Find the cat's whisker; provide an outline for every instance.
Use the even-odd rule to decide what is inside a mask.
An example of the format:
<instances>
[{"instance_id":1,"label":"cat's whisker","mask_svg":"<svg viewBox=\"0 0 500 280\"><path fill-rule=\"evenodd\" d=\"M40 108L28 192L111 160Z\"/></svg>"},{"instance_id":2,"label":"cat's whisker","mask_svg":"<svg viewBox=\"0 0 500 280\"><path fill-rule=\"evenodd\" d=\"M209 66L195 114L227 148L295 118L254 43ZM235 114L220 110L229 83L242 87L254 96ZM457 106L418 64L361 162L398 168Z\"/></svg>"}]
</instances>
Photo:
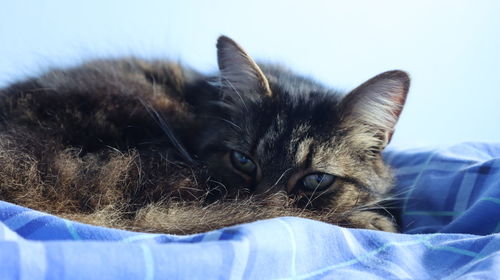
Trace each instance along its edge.
<instances>
[{"instance_id":1,"label":"cat's whisker","mask_svg":"<svg viewBox=\"0 0 500 280\"><path fill-rule=\"evenodd\" d=\"M137 143L137 145L149 145L156 144L165 143L168 141L162 140L155 140L153 141L146 141Z\"/></svg>"},{"instance_id":2,"label":"cat's whisker","mask_svg":"<svg viewBox=\"0 0 500 280\"><path fill-rule=\"evenodd\" d=\"M279 181L284 177L286 173L292 170L294 168L289 168L283 172L277 180L271 187L271 188L279 184Z\"/></svg>"},{"instance_id":3,"label":"cat's whisker","mask_svg":"<svg viewBox=\"0 0 500 280\"><path fill-rule=\"evenodd\" d=\"M240 111L238 107L237 107L233 104L223 101L210 101L209 103L208 101L207 107L211 106L215 107L220 111L224 112L228 114L234 114L239 112Z\"/></svg>"},{"instance_id":4,"label":"cat's whisker","mask_svg":"<svg viewBox=\"0 0 500 280\"><path fill-rule=\"evenodd\" d=\"M373 205L383 207L390 209L397 209L401 208L401 206L398 202L398 200L391 200L379 199L374 201L366 203L365 206L371 206Z\"/></svg>"},{"instance_id":5,"label":"cat's whisker","mask_svg":"<svg viewBox=\"0 0 500 280\"><path fill-rule=\"evenodd\" d=\"M287 172L291 171L294 168L288 168L288 169L284 171L273 185L272 185L259 195L264 196L268 194L273 192L274 191L274 187L276 187L284 176L285 176Z\"/></svg>"},{"instance_id":6,"label":"cat's whisker","mask_svg":"<svg viewBox=\"0 0 500 280\"><path fill-rule=\"evenodd\" d=\"M328 217L329 216L333 214L339 215L338 214L338 212L337 211L339 207L339 205L336 205L336 207L327 212Z\"/></svg>"},{"instance_id":7,"label":"cat's whisker","mask_svg":"<svg viewBox=\"0 0 500 280\"><path fill-rule=\"evenodd\" d=\"M351 209L352 212L359 211L361 212L366 211L380 211L380 210L384 211L387 215L389 218L390 216L392 220L396 220L395 219L394 215L387 209L391 209L389 208L378 204L378 201L373 201L375 202L370 202L366 204L355 207Z\"/></svg>"},{"instance_id":8,"label":"cat's whisker","mask_svg":"<svg viewBox=\"0 0 500 280\"><path fill-rule=\"evenodd\" d=\"M190 195L192 199L197 199L199 195L195 194L195 193L199 191L198 189L185 187L182 187L178 189L178 193L183 192L181 193L186 193ZM181 195L179 193L179 195L181 198L182 199Z\"/></svg>"},{"instance_id":9,"label":"cat's whisker","mask_svg":"<svg viewBox=\"0 0 500 280\"><path fill-rule=\"evenodd\" d=\"M167 137L168 137L172 144L177 150L187 163L194 163L194 160L174 134L167 122L161 115L158 111L153 108L150 103L146 102L143 98L137 98L140 102L155 121L160 127Z\"/></svg>"},{"instance_id":10,"label":"cat's whisker","mask_svg":"<svg viewBox=\"0 0 500 280\"><path fill-rule=\"evenodd\" d=\"M115 152L121 154L119 155L124 155L124 153L115 147L108 145L106 145L106 147L114 151Z\"/></svg>"},{"instance_id":11,"label":"cat's whisker","mask_svg":"<svg viewBox=\"0 0 500 280\"><path fill-rule=\"evenodd\" d=\"M321 193L316 197L314 197L315 194L317 190L321 185L324 179L324 177L322 177L320 181L321 182L318 182L316 186L310 196L308 196L308 201L304 207L303 206L303 210L307 208L308 206L312 204L312 202L316 200L323 195L328 191L328 188Z\"/></svg>"},{"instance_id":12,"label":"cat's whisker","mask_svg":"<svg viewBox=\"0 0 500 280\"><path fill-rule=\"evenodd\" d=\"M208 179L207 182L209 182L217 184L217 186L222 187L223 190L226 194L228 191L228 189L222 182L211 179Z\"/></svg>"},{"instance_id":13,"label":"cat's whisker","mask_svg":"<svg viewBox=\"0 0 500 280\"><path fill-rule=\"evenodd\" d=\"M358 205L359 199L361 194L359 189L358 191L358 194L356 198L356 200L354 204L355 206Z\"/></svg>"},{"instance_id":14,"label":"cat's whisker","mask_svg":"<svg viewBox=\"0 0 500 280\"><path fill-rule=\"evenodd\" d=\"M380 198L371 202L369 202L365 205L378 204L383 203L388 205L385 207L388 207L392 205L393 204L397 204L400 200L401 202L401 198L395 197L389 197L387 198ZM398 207L392 207L395 208L400 208Z\"/></svg>"},{"instance_id":15,"label":"cat's whisker","mask_svg":"<svg viewBox=\"0 0 500 280\"><path fill-rule=\"evenodd\" d=\"M301 213L302 213L306 210L309 205L312 205L313 202L321 197L328 192L325 190L316 196L314 196L314 192L310 195L312 196L308 196L308 200L305 206L302 208Z\"/></svg>"},{"instance_id":16,"label":"cat's whisker","mask_svg":"<svg viewBox=\"0 0 500 280\"><path fill-rule=\"evenodd\" d=\"M223 76L220 77L232 88L232 89L238 96L240 99L242 103L245 108L246 111L249 112L249 110L245 102L245 101L238 90L229 79L228 79Z\"/></svg>"},{"instance_id":17,"label":"cat's whisker","mask_svg":"<svg viewBox=\"0 0 500 280\"><path fill-rule=\"evenodd\" d=\"M202 118L208 118L220 120L227 123L233 127L238 129L238 131L242 131L243 129L239 126L233 122L224 118L220 117L209 116L206 116Z\"/></svg>"}]
</instances>

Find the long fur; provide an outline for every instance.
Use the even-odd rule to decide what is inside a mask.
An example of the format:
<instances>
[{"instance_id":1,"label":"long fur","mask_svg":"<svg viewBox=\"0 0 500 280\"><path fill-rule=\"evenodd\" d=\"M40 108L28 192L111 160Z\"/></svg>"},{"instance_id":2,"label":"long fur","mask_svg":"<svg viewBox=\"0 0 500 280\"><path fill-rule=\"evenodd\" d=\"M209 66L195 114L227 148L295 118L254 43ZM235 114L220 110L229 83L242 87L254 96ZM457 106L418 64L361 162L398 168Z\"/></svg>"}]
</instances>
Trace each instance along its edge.
<instances>
[{"instance_id":1,"label":"long fur","mask_svg":"<svg viewBox=\"0 0 500 280\"><path fill-rule=\"evenodd\" d=\"M145 61L132 58L94 61L72 69L56 69L41 76L15 83L0 91L0 199L87 223L126 229L181 234L199 232L261 219L285 216L305 217L344 226L396 231L395 221L383 204L388 201L393 183L391 170L384 164L380 152L390 139L405 100L409 82L407 75L400 71L387 72L370 80L345 96L314 81L278 66L257 64L241 47L227 37L221 37L218 42L219 75L207 77L179 64L166 61ZM331 174L336 179L324 190L302 188L304 177L318 172ZM244 174L230 161L230 154L235 151L246 154L256 165L254 174Z\"/></svg>"}]
</instances>

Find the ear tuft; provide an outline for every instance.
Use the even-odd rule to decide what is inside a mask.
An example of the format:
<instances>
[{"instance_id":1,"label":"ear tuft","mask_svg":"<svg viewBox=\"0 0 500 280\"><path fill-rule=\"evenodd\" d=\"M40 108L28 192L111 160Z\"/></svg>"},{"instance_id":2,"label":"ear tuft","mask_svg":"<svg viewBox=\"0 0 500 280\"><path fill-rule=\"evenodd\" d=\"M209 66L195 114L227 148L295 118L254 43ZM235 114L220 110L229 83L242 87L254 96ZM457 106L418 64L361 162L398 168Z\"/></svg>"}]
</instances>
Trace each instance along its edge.
<instances>
[{"instance_id":1,"label":"ear tuft","mask_svg":"<svg viewBox=\"0 0 500 280\"><path fill-rule=\"evenodd\" d=\"M221 78L221 82L236 91L247 92L259 92L266 96L270 96L272 95L267 78L265 76L259 67L251 57L234 41L228 37L224 36L220 36L217 41L217 55Z\"/></svg>"},{"instance_id":2,"label":"ear tuft","mask_svg":"<svg viewBox=\"0 0 500 280\"><path fill-rule=\"evenodd\" d=\"M405 103L410 83L410 79L407 73L399 70L393 70L378 75L372 78L355 89L343 99L342 104L343 124L352 128L358 126L364 127L363 131L367 132L372 135L375 141L377 149L382 149L389 143L402 110Z\"/></svg>"}]
</instances>

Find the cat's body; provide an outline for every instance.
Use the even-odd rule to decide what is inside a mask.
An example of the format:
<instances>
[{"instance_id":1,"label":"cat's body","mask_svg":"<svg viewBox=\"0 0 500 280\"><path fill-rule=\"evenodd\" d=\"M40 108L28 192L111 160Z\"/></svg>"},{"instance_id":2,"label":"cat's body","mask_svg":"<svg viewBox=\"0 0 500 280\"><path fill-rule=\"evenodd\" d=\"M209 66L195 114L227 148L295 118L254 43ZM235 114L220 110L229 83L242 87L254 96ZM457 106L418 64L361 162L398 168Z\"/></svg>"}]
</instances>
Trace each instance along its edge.
<instances>
[{"instance_id":1,"label":"cat's body","mask_svg":"<svg viewBox=\"0 0 500 280\"><path fill-rule=\"evenodd\" d=\"M101 225L140 230L173 233L193 233L260 219L289 215L306 217L341 225L395 231L394 221L387 215L381 214L379 202L386 199L392 186L392 175L382 161L380 152L389 141L405 100L409 82L405 73L398 71L387 72L368 81L345 97L315 82L275 66L257 65L239 46L225 36L218 40L219 76L207 77L180 65L168 62L149 62L136 59L97 61L69 70L55 70L40 77L15 84L0 91L0 199L82 221Z\"/></svg>"}]
</instances>

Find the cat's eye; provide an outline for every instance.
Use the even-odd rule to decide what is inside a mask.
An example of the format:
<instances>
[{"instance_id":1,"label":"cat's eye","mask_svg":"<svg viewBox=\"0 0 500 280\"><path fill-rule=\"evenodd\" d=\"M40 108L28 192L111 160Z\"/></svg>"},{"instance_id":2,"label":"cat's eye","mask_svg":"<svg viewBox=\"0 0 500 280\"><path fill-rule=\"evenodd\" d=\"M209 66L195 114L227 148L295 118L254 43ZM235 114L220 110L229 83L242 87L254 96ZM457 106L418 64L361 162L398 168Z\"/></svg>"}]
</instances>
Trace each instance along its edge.
<instances>
[{"instance_id":1,"label":"cat's eye","mask_svg":"<svg viewBox=\"0 0 500 280\"><path fill-rule=\"evenodd\" d=\"M334 176L326 173L314 173L306 176L302 178L302 182L303 186L306 190L313 191L318 191L326 189L328 187L334 182L335 178Z\"/></svg>"},{"instance_id":2,"label":"cat's eye","mask_svg":"<svg viewBox=\"0 0 500 280\"><path fill-rule=\"evenodd\" d=\"M251 175L255 172L256 168L256 165L249 157L242 153L237 151L231 151L230 156L231 162L234 168L246 174Z\"/></svg>"}]
</instances>

